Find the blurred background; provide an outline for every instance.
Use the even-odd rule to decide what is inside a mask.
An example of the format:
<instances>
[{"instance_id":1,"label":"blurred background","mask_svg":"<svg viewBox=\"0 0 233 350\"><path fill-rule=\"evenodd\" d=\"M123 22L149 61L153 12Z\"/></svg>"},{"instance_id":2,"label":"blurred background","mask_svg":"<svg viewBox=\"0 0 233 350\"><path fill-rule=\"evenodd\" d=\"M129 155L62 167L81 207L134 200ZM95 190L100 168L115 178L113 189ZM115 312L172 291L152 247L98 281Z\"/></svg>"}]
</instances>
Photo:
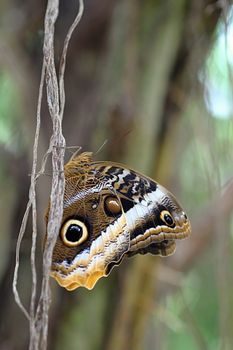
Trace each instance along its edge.
<instances>
[{"instance_id":1,"label":"blurred background","mask_svg":"<svg viewBox=\"0 0 233 350\"><path fill-rule=\"evenodd\" d=\"M150 176L171 190L183 205L191 220L193 229L192 237L178 243L176 253L171 257L139 256L126 260L106 278L101 279L91 292L81 288L69 293L52 282L52 304L50 312L49 349L91 350L144 349L190 349L233 349L233 179L233 107L232 90L233 40L233 7L229 1L193 0L106 0L96 1L86 0L84 15L70 43L65 80L66 102L64 121L64 133L68 146L81 146L83 151L93 151L96 159L122 162ZM11 285L15 259L15 244L28 197L36 116L36 108L42 59L43 25L46 1L1 0L0 9L0 243L0 350L22 350L27 348L29 334L27 321L14 302ZM21 253L19 290L25 305L29 305L31 289L30 253L31 241L31 227L29 222ZM56 28L56 58L58 64L65 34L77 11L77 0L60 2L60 14ZM38 272L45 226L43 217L47 206L50 181L50 168L38 181L39 230L41 239L38 243ZM47 148L51 132L51 124L44 100L40 140L40 161ZM71 155L71 149L67 149L67 161Z\"/></svg>"}]
</instances>

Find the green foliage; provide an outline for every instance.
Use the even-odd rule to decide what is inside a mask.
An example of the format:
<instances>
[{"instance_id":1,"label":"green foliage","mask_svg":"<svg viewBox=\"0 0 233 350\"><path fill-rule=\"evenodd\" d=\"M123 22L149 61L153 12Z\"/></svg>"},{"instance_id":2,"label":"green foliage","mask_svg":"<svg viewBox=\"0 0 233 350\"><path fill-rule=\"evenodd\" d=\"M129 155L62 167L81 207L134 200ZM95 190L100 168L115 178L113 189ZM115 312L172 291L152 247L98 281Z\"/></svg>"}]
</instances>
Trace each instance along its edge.
<instances>
[{"instance_id":1,"label":"green foliage","mask_svg":"<svg viewBox=\"0 0 233 350\"><path fill-rule=\"evenodd\" d=\"M207 254L200 262L196 268L186 276L179 287L177 293L168 296L165 301L165 306L180 322L181 327L175 329L168 322L167 327L167 349L177 349L182 350L188 349L195 350L203 348L207 344L211 350L219 348L218 331L219 316L218 311L218 291L215 273L215 265L213 259Z\"/></svg>"},{"instance_id":2,"label":"green foliage","mask_svg":"<svg viewBox=\"0 0 233 350\"><path fill-rule=\"evenodd\" d=\"M14 84L14 82L6 71L2 71L0 74L0 143L5 144L8 148L13 149L17 149L20 134L19 131L19 120L16 120L19 116L20 99L19 92Z\"/></svg>"},{"instance_id":3,"label":"green foliage","mask_svg":"<svg viewBox=\"0 0 233 350\"><path fill-rule=\"evenodd\" d=\"M93 291L89 291L82 289L72 292L77 294L77 298L78 307L73 309L68 315L67 320L63 322L64 326L62 329L57 346L57 350L61 350L66 349L75 350L79 349L83 350L94 349L92 350L98 349L102 339L101 338L104 333L104 328L105 324L104 315L105 302L107 297L107 290L103 284L98 284ZM89 296L85 297L86 293Z\"/></svg>"},{"instance_id":4,"label":"green foliage","mask_svg":"<svg viewBox=\"0 0 233 350\"><path fill-rule=\"evenodd\" d=\"M224 25L221 23L218 29L218 38L207 60L205 75L201 77L202 83L208 91L209 97L204 103L202 97L192 98L185 113L184 125L181 134L190 133L186 149L182 156L180 167L180 181L187 207L193 215L200 213L200 207L211 198L215 196L215 190L219 191L232 175L233 153L233 124L232 117L233 113L232 94L232 59L227 59L226 54ZM162 349L192 350L205 349L217 350L221 348L232 349L231 339L226 347L222 347L219 329L221 320L220 307L222 288L219 281L219 271L218 242L215 242L189 274L183 277L181 284L177 288L177 292L169 294L164 300L161 307L164 311L155 314L155 330L163 324L165 335L162 339L163 343ZM233 217L230 224L225 229L229 230L231 245L233 241ZM225 281L228 290L232 290L233 284L231 280ZM232 51L232 43L227 36L228 52ZM232 255L228 257L227 263L232 267L233 261ZM233 311L233 302L232 297L227 308ZM227 28L232 39L233 25ZM226 272L220 270L220 274ZM219 234L224 234L220 230Z\"/></svg>"},{"instance_id":5,"label":"green foliage","mask_svg":"<svg viewBox=\"0 0 233 350\"><path fill-rule=\"evenodd\" d=\"M215 42L214 46L208 57L206 64L206 74L204 82L207 88L207 103L210 110L214 117L221 118L229 118L233 115L232 90L232 86L233 48L232 38L233 34L233 26L232 15L233 11L231 11L231 16L227 27L224 22L220 23L217 29L217 38Z\"/></svg>"}]
</instances>

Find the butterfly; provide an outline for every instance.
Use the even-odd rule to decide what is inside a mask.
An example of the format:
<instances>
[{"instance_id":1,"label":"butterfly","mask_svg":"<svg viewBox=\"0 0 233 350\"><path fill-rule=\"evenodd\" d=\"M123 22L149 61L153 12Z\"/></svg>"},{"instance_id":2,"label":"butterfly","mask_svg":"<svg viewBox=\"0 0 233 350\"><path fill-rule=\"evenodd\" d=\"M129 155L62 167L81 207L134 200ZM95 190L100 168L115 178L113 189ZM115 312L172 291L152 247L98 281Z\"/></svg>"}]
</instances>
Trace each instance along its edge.
<instances>
[{"instance_id":1,"label":"butterfly","mask_svg":"<svg viewBox=\"0 0 233 350\"><path fill-rule=\"evenodd\" d=\"M119 264L125 256L150 253L155 255L168 256L174 252L176 245L175 240L186 238L191 232L190 222L187 216L173 195L165 188L148 177L117 163L105 161L94 161L90 152L85 152L67 162L64 170L65 176L64 211L60 231L53 252L51 274L61 286L69 290L73 290L81 286L91 290L101 277L108 275L114 266Z\"/></svg>"}]
</instances>

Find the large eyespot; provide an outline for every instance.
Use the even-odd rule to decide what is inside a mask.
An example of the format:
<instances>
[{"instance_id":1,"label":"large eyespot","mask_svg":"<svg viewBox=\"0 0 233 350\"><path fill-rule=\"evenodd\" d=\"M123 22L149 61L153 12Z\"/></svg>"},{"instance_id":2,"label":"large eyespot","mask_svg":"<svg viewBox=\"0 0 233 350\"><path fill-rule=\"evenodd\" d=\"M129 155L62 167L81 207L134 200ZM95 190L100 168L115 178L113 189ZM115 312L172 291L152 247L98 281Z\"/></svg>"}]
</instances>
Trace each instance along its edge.
<instances>
[{"instance_id":1,"label":"large eyespot","mask_svg":"<svg viewBox=\"0 0 233 350\"><path fill-rule=\"evenodd\" d=\"M70 247L74 247L79 245L85 241L88 237L88 231L86 226L82 221L75 219L71 219L66 222L65 223L62 227L60 235L63 242L66 246Z\"/></svg>"},{"instance_id":2,"label":"large eyespot","mask_svg":"<svg viewBox=\"0 0 233 350\"><path fill-rule=\"evenodd\" d=\"M118 215L121 211L121 205L119 201L116 197L112 196L107 196L104 203L105 213L109 216L114 216Z\"/></svg>"},{"instance_id":3,"label":"large eyespot","mask_svg":"<svg viewBox=\"0 0 233 350\"><path fill-rule=\"evenodd\" d=\"M162 221L164 221L167 226L172 226L174 225L174 221L172 216L171 215L167 210L163 210L160 214L160 217Z\"/></svg>"}]
</instances>

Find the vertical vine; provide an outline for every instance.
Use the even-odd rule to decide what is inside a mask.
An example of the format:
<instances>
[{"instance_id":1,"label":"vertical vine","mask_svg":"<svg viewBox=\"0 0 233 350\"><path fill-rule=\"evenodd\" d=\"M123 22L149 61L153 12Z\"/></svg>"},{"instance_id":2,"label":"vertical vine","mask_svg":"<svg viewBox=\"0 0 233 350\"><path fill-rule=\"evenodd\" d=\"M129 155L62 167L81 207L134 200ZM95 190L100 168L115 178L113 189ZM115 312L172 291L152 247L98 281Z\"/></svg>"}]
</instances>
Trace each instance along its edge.
<instances>
[{"instance_id":1,"label":"vertical vine","mask_svg":"<svg viewBox=\"0 0 233 350\"><path fill-rule=\"evenodd\" d=\"M71 25L68 31L64 43L60 63L60 68L57 76L54 55L54 43L55 25L59 12L59 0L48 0L44 23L43 65L42 66L41 77L37 107L37 119L35 136L33 150L33 160L31 178L31 183L29 191L29 198L21 226L17 242L16 251L16 259L13 283L13 292L17 303L29 321L30 329L30 341L29 350L43 349L47 349L47 344L49 313L49 307L51 302L49 280L49 276L52 259L53 248L55 244L62 218L63 212L63 201L65 181L64 174L64 160L66 143L62 130L62 124L65 102L64 77L68 45L73 32L81 19L84 9L83 0L79 0L79 11L74 21ZM47 231L47 237L44 249L43 260L43 274L41 286L41 290L38 292L37 281L36 264L35 260L37 235L36 183L38 178L44 171L48 157L51 153L52 159L52 178L50 198L50 207ZM30 212L32 213L32 236L31 259L32 283L30 310L28 311L22 302L17 288L19 267L20 250ZM41 108L44 83L46 88L48 110L52 121L53 129L50 141L49 147L44 157L40 171L37 173L38 163L38 153L39 137L41 121ZM37 295L39 295L38 303L36 303Z\"/></svg>"}]
</instances>

